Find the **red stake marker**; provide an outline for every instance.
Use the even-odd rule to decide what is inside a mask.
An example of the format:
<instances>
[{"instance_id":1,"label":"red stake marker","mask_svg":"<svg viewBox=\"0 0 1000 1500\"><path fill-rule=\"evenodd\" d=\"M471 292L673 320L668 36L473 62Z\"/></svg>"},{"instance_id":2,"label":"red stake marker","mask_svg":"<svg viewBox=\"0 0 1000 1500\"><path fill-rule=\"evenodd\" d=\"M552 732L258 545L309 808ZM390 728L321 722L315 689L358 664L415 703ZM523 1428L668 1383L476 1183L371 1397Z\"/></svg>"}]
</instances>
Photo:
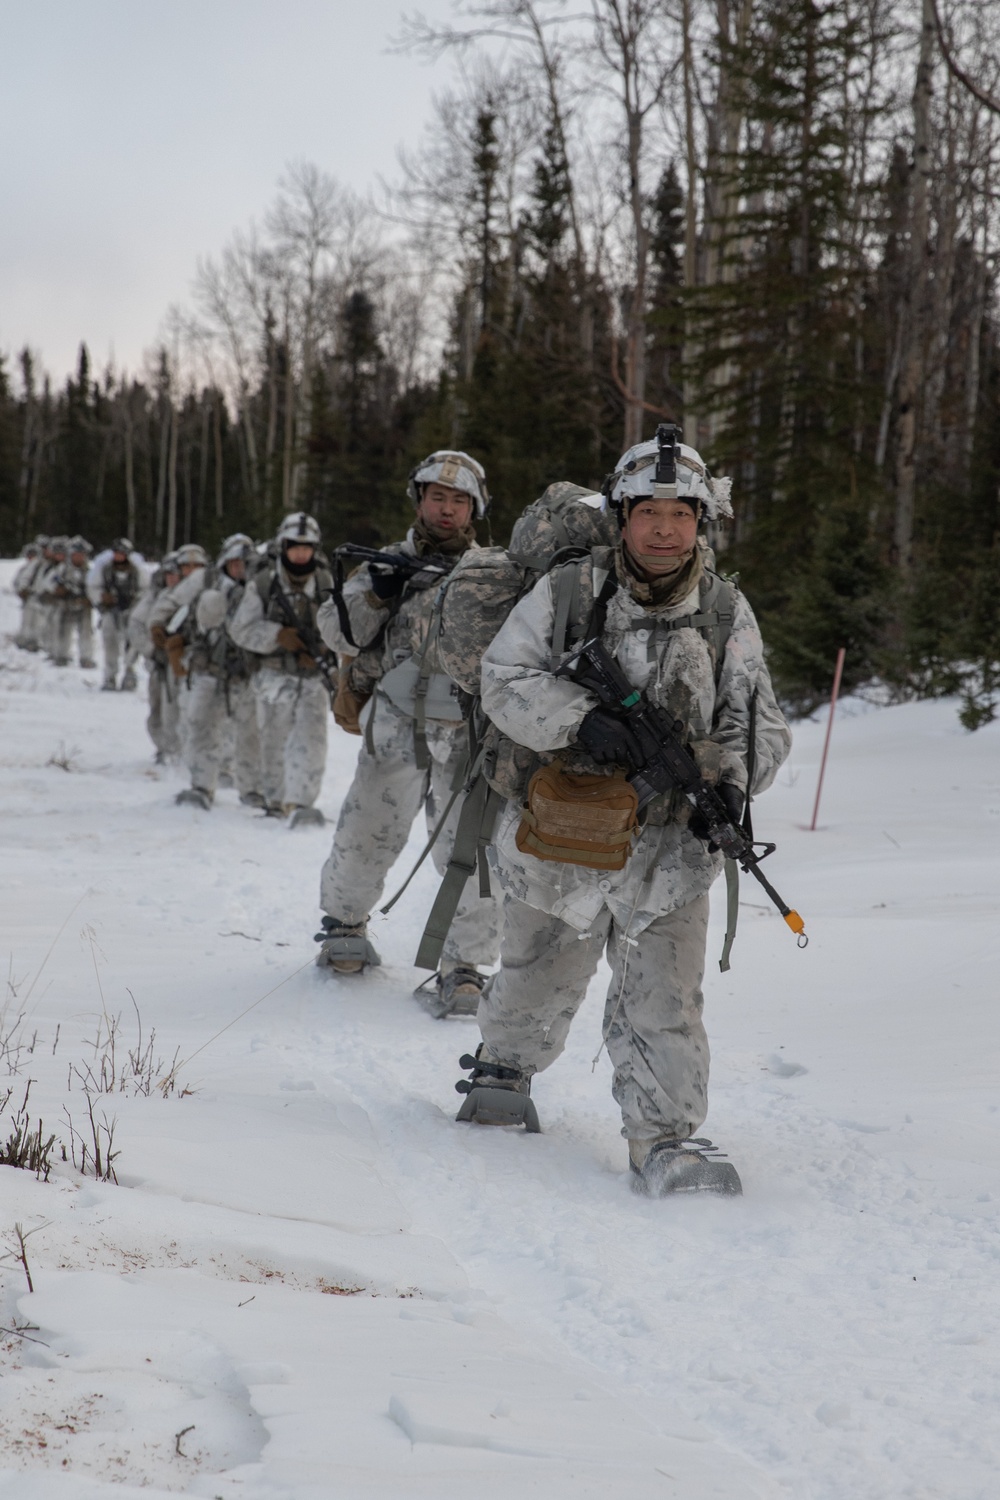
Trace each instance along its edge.
<instances>
[{"instance_id":1,"label":"red stake marker","mask_svg":"<svg viewBox=\"0 0 1000 1500\"><path fill-rule=\"evenodd\" d=\"M829 717L822 755L816 796L810 831L816 830L821 795L836 707L840 688L846 651L842 646L838 652L831 698Z\"/></svg>"}]
</instances>

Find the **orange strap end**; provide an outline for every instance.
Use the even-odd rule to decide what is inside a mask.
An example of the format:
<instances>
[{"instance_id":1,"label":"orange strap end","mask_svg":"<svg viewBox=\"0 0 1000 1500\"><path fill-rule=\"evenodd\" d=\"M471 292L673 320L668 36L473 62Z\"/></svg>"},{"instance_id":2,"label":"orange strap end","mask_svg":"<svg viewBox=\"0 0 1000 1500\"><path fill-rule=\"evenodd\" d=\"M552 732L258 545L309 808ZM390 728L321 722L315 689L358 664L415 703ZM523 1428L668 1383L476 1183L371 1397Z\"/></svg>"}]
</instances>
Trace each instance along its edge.
<instances>
[{"instance_id":1,"label":"orange strap end","mask_svg":"<svg viewBox=\"0 0 1000 1500\"><path fill-rule=\"evenodd\" d=\"M790 910L784 917L785 922L796 935L800 935L804 933L805 924L803 918L795 910Z\"/></svg>"}]
</instances>

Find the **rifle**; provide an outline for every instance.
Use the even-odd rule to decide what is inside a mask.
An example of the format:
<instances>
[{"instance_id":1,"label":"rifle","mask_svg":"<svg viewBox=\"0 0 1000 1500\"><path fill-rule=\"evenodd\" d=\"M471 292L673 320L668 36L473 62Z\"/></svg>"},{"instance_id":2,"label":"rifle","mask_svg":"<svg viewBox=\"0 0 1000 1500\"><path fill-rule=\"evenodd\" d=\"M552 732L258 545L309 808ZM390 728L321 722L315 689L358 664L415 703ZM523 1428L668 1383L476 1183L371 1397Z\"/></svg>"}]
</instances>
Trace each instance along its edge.
<instances>
[{"instance_id":1,"label":"rifle","mask_svg":"<svg viewBox=\"0 0 1000 1500\"><path fill-rule=\"evenodd\" d=\"M451 571L456 560L439 555L418 557L403 553L384 551L355 544L347 543L336 548L334 554L335 558L347 558L401 572L408 581L422 587L428 587Z\"/></svg>"},{"instance_id":2,"label":"rifle","mask_svg":"<svg viewBox=\"0 0 1000 1500\"><path fill-rule=\"evenodd\" d=\"M349 645L357 651L367 649L380 642L384 636L385 626L376 634L374 640L362 645L355 641L343 595L344 559L355 559L359 562L402 573L407 581L421 589L429 587L451 572L456 560L437 555L420 557L402 553L382 551L357 544L346 543L336 548L333 554L336 566L332 597L336 607L342 634Z\"/></svg>"},{"instance_id":3,"label":"rifle","mask_svg":"<svg viewBox=\"0 0 1000 1500\"><path fill-rule=\"evenodd\" d=\"M331 678L330 671L333 656L314 627L299 617L291 601L283 589L275 572L271 586L271 596L276 600L288 626L297 631L307 653L314 661L331 698L331 704L337 693L337 683Z\"/></svg>"},{"instance_id":4,"label":"rifle","mask_svg":"<svg viewBox=\"0 0 1000 1500\"><path fill-rule=\"evenodd\" d=\"M801 915L786 904L761 871L759 863L776 849L775 843L755 843L743 828L733 823L716 790L704 780L693 756L681 738L684 726L634 688L610 654L596 637L586 642L559 666L554 675L571 679L621 715L639 742L646 759L626 778L637 792L640 811L656 796L674 788L679 789L707 826L708 840L759 882L803 947L808 944Z\"/></svg>"}]
</instances>

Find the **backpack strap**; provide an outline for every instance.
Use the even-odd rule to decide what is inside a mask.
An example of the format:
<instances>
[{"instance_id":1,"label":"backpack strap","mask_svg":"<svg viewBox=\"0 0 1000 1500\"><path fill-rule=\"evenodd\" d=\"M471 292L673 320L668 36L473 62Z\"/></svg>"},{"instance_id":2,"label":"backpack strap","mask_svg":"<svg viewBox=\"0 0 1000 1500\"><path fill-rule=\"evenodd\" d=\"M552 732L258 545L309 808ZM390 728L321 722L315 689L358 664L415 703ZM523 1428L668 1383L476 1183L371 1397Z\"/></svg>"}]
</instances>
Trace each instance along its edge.
<instances>
[{"instance_id":1,"label":"backpack strap","mask_svg":"<svg viewBox=\"0 0 1000 1500\"><path fill-rule=\"evenodd\" d=\"M633 619L628 628L633 632L648 631L648 656L651 661L655 658L656 638L685 628L695 629L702 635L709 647L713 657L717 683L721 673L725 647L731 633L735 617L735 594L732 584L715 574L707 573L701 583L698 611L668 620L649 617Z\"/></svg>"}]
</instances>

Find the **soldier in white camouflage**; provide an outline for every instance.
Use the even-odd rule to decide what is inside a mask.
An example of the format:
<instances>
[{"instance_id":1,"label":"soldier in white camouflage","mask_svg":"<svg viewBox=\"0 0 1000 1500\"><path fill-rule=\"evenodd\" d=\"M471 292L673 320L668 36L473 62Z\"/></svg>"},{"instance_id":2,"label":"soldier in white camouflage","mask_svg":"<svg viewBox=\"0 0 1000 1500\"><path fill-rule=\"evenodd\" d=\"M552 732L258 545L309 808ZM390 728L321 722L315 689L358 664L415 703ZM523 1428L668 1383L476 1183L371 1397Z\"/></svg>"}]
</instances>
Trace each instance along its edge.
<instances>
[{"instance_id":1,"label":"soldier in white camouflage","mask_svg":"<svg viewBox=\"0 0 1000 1500\"><path fill-rule=\"evenodd\" d=\"M356 710L368 699L355 778L343 804L330 855L322 871L320 903L324 913L319 964L341 974L355 974L380 960L367 934L368 918L381 896L387 873L404 848L421 806L431 832L452 803L433 848L434 863L442 873L450 857L463 799L452 795L462 783L467 765L467 736L463 704L454 683L442 672L430 630L437 584L462 556L476 548L474 519L486 515L489 501L484 470L463 451L437 450L413 470L407 488L417 516L405 540L385 549L386 563L366 562L320 610L319 621L325 642L337 651L347 675L345 698L353 699L355 731L361 733ZM445 941L435 988L426 995L429 1010L437 1016L474 1013L485 980L481 970L494 964L498 945L498 908L495 896L481 897L471 882L466 888ZM421 571L393 565L392 556L427 564Z\"/></svg>"},{"instance_id":2,"label":"soldier in white camouflage","mask_svg":"<svg viewBox=\"0 0 1000 1500\"><path fill-rule=\"evenodd\" d=\"M575 778L591 777L597 794L607 785L609 828L615 775L620 788L639 762L624 720L571 680L555 674L569 641L596 634L632 684L683 725L683 737L733 820L742 821L746 793L765 790L788 753L791 738L771 688L758 627L748 602L733 584L713 577L698 526L729 512L727 481L712 482L698 454L673 435L673 484L658 479L668 439L639 445L625 453L605 489L621 530L617 548L600 548L545 575L512 611L482 659L482 699L485 713L521 754L506 761L521 778L503 787L510 801L496 834L490 861L506 895L500 969L478 1008L482 1037L470 1085L474 1090L528 1092L531 1078L554 1063L603 953L612 969L603 1026L635 1189L655 1195L678 1190L739 1191L735 1169L689 1142L706 1117L709 1050L701 1012L710 887L723 864L679 794L655 797L620 851L617 833L602 852L580 855L555 806L529 793L531 769L547 764L571 800ZM566 579L573 579L572 631L557 641L559 601L567 597ZM755 701L754 749L750 749L751 704Z\"/></svg>"},{"instance_id":3,"label":"soldier in white camouflage","mask_svg":"<svg viewBox=\"0 0 1000 1500\"><path fill-rule=\"evenodd\" d=\"M231 638L228 628L240 605L247 582L247 568L254 552L251 538L239 532L223 541L211 578L202 570L203 585L194 604L194 633L184 659L187 671L184 693L184 754L192 785L177 795L177 801L210 810L224 767L231 762L233 778L242 804L262 809L266 804L261 789L260 743L251 680L251 658Z\"/></svg>"},{"instance_id":4,"label":"soldier in white camouflage","mask_svg":"<svg viewBox=\"0 0 1000 1500\"><path fill-rule=\"evenodd\" d=\"M37 622L37 634L38 648L52 658L57 644L58 626L57 599L51 588L57 573L66 562L68 556L69 538L62 536L51 536L43 548L41 563L33 575L30 587L32 604Z\"/></svg>"},{"instance_id":5,"label":"soldier in white camouflage","mask_svg":"<svg viewBox=\"0 0 1000 1500\"><path fill-rule=\"evenodd\" d=\"M38 650L38 634L39 630L38 607L33 595L32 588L35 577L44 565L44 548L49 540L46 536L38 535L34 542L26 544L21 553L21 563L14 577L12 587L21 602L21 620L15 643L22 649L33 651Z\"/></svg>"},{"instance_id":6,"label":"soldier in white camouflage","mask_svg":"<svg viewBox=\"0 0 1000 1500\"><path fill-rule=\"evenodd\" d=\"M261 789L267 816L287 818L289 827L321 826L325 820L322 811L314 805L320 793L326 763L327 722L331 707L324 650L317 634L317 613L322 599L330 590L333 581L321 550L321 531L315 519L301 510L285 517L262 565L256 568L228 628L232 641L254 658L252 685L260 743Z\"/></svg>"},{"instance_id":7,"label":"soldier in white camouflage","mask_svg":"<svg viewBox=\"0 0 1000 1500\"><path fill-rule=\"evenodd\" d=\"M92 572L89 585L91 598L98 610L104 654L103 691L116 691L119 686L118 673L121 662L123 667L120 685L121 691L134 691L137 685L135 670L138 647L129 643L128 622L130 614L146 587L145 575L133 557L134 548L129 538L119 537L112 542L110 556L102 564L99 556Z\"/></svg>"},{"instance_id":8,"label":"soldier in white camouflage","mask_svg":"<svg viewBox=\"0 0 1000 1500\"><path fill-rule=\"evenodd\" d=\"M165 649L154 644L150 631L150 616L161 595L181 582L180 568L175 554L168 554L154 573L149 587L129 613L127 637L130 646L146 659L149 673L148 684L149 713L145 725L154 745L156 764L164 764L179 757L181 748L179 706L180 686L173 673Z\"/></svg>"},{"instance_id":9,"label":"soldier in white camouflage","mask_svg":"<svg viewBox=\"0 0 1000 1500\"><path fill-rule=\"evenodd\" d=\"M87 574L93 549L83 537L75 536L66 545L66 552L61 563L47 575L42 595L51 610L50 654L54 665L65 666L71 664L75 637L79 666L87 670L95 667L91 601L87 589Z\"/></svg>"}]
</instances>

